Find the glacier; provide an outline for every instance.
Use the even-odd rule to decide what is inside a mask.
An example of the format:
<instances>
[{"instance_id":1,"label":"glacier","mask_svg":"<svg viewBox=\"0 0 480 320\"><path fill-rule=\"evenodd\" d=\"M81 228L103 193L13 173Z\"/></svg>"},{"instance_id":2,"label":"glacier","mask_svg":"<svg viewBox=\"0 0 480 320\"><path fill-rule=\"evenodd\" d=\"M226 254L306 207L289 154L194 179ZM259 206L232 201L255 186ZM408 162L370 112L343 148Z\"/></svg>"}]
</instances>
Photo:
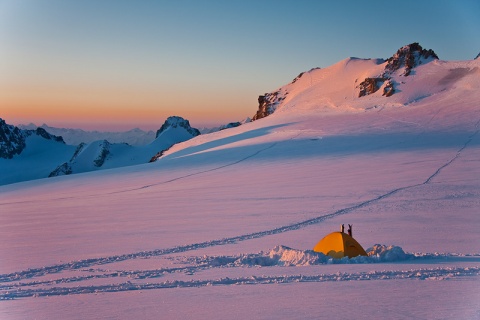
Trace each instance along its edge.
<instances>
[{"instance_id":1,"label":"glacier","mask_svg":"<svg viewBox=\"0 0 480 320\"><path fill-rule=\"evenodd\" d=\"M152 163L23 182L0 186L0 257L0 315L6 319L155 318L182 319L187 317L243 319L396 318L474 319L479 317L480 254L478 240L480 193L480 60L458 61L430 60L415 66L406 78L401 69L391 74L397 92L386 98L381 90L359 98L359 80L380 75L388 62L381 59L348 59L332 66L308 71L295 81L277 89L274 112L265 117L229 129L198 136L172 146ZM333 260L310 251L322 236L339 229L341 223L355 224L355 239L371 253L369 257Z\"/></svg>"}]
</instances>

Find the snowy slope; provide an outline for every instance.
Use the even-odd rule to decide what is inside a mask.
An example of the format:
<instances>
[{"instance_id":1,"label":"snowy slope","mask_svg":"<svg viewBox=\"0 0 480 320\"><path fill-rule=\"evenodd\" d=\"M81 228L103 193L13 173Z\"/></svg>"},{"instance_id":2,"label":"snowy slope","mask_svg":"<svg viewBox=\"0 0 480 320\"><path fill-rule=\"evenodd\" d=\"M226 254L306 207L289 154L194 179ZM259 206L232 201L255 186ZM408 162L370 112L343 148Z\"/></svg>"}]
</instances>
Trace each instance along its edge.
<instances>
[{"instance_id":1,"label":"snowy slope","mask_svg":"<svg viewBox=\"0 0 480 320\"><path fill-rule=\"evenodd\" d=\"M61 142L54 139L48 139L40 135L31 133L26 135L24 142L25 147L21 149L20 154L15 154L10 158L6 158L0 157L0 184L7 184L25 180L38 179L47 177L50 172L55 169L58 164L69 160L76 147L67 145L61 141Z\"/></svg>"},{"instance_id":2,"label":"snowy slope","mask_svg":"<svg viewBox=\"0 0 480 320\"><path fill-rule=\"evenodd\" d=\"M290 83L270 93L265 94L271 108L271 112L287 112L292 108L297 114L299 110L315 110L326 113L351 112L362 112L366 110L397 106L404 106L416 103L423 99L436 95L450 97L464 93L471 94L473 89L478 85L480 70L480 60L450 62L429 58L417 58L415 66L407 77L405 74L405 65L400 64L400 68L392 70L392 64L389 60L393 59L409 46L404 46L393 57L388 60L349 58L341 61L334 65L324 69L315 69L302 73ZM366 78L377 78L379 77L388 77L393 84L395 93L389 97L384 97L383 88L387 85L385 80L375 93L367 96L359 97L360 85Z\"/></svg>"},{"instance_id":3,"label":"snowy slope","mask_svg":"<svg viewBox=\"0 0 480 320\"><path fill-rule=\"evenodd\" d=\"M188 120L178 117L169 117L164 123L162 132L158 133L154 141L146 145L140 146L132 146L125 143L111 143L106 140L95 141L87 144L82 143L77 147L40 138L29 137L26 142L27 148L19 154L10 159L0 158L0 185L35 179L106 169L147 163L158 153L171 147L173 144L187 140L198 134L189 124Z\"/></svg>"},{"instance_id":4,"label":"snowy slope","mask_svg":"<svg viewBox=\"0 0 480 320\"><path fill-rule=\"evenodd\" d=\"M154 163L0 186L0 233L4 237L0 245L0 297L7 299L0 306L0 315L8 319L152 318L313 319L324 318L387 319L476 319L479 315L480 253L478 239L480 192L480 78L477 61L433 61L416 67L408 78L398 75L399 90L390 97L374 94L363 97L351 96L349 106L340 104L342 94L332 86L322 99L333 101L326 114L320 95L299 80L288 86L288 95L274 113L262 119L227 130L199 136L171 147ZM337 230L342 223L355 225L353 235L372 255L367 258L331 260L310 250L324 235ZM351 60L330 74L331 79L377 76L377 62L367 60Z\"/></svg>"},{"instance_id":5,"label":"snowy slope","mask_svg":"<svg viewBox=\"0 0 480 320\"><path fill-rule=\"evenodd\" d=\"M199 133L190 127L188 121L178 117L171 117L167 119L153 142L143 146L131 146L125 143L121 144L112 144L105 140L101 141L96 141L80 147L77 154L72 159L69 163L72 173L78 173L92 171L102 169L108 169L120 167L147 163L159 152L166 150L176 143L182 142L190 139ZM178 123L184 123L184 126L178 125Z\"/></svg>"},{"instance_id":6,"label":"snowy slope","mask_svg":"<svg viewBox=\"0 0 480 320\"><path fill-rule=\"evenodd\" d=\"M362 103L357 99L358 93L356 86L362 79L379 74L383 68L381 60L371 59L366 60L353 58L349 58L339 62L334 65L324 69L314 69L304 73L292 83L279 89L281 96L286 97L276 109L286 111L293 109L307 110L316 109L322 111L356 111L364 109ZM358 100L354 106L351 102L356 100Z\"/></svg>"}]
</instances>

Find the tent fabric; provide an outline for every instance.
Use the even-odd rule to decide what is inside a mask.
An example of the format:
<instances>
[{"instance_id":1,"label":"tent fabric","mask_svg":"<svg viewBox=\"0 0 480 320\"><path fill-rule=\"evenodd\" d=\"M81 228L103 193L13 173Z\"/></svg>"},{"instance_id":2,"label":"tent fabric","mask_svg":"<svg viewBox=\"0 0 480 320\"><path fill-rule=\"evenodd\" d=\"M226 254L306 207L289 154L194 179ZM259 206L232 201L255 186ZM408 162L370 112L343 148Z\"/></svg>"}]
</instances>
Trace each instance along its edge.
<instances>
[{"instance_id":1,"label":"tent fabric","mask_svg":"<svg viewBox=\"0 0 480 320\"><path fill-rule=\"evenodd\" d=\"M334 258L339 258L347 257L352 258L360 255L367 256L367 254L361 245L352 237L345 233L341 232L333 232L326 236L315 245L313 251L322 253L326 255L330 256Z\"/></svg>"}]
</instances>

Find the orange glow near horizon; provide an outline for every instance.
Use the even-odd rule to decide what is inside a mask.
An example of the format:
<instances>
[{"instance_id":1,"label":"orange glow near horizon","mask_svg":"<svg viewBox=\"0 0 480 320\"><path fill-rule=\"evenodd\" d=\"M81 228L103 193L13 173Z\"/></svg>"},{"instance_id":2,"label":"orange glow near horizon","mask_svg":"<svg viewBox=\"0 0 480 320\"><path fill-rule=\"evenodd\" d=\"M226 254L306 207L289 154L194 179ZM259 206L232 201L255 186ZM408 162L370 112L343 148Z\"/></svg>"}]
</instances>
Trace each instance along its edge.
<instances>
[{"instance_id":1,"label":"orange glow near horizon","mask_svg":"<svg viewBox=\"0 0 480 320\"><path fill-rule=\"evenodd\" d=\"M23 87L8 91L0 92L0 104L2 108L0 115L7 123L15 125L33 123L37 125L46 124L50 126L72 128L80 128L86 130L121 131L138 127L142 129L155 130L161 126L167 117L175 115L183 117L199 127L219 125L234 121L239 121L251 115L242 113L241 105L252 104L252 115L255 107L250 101L237 101L235 107L230 100L228 107L224 103L228 98L213 95L209 96L204 92L192 91L188 94L176 93L167 95L162 92L130 89L120 90L116 88L75 88L77 89L28 88Z\"/></svg>"}]
</instances>

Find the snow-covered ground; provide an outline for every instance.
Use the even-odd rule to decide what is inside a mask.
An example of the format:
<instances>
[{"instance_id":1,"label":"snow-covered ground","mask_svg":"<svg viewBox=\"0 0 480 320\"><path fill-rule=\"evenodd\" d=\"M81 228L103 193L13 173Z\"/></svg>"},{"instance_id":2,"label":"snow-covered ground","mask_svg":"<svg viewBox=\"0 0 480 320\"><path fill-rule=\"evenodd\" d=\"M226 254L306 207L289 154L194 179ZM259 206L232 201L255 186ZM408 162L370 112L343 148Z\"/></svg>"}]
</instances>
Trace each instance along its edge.
<instances>
[{"instance_id":1,"label":"snow-covered ground","mask_svg":"<svg viewBox=\"0 0 480 320\"><path fill-rule=\"evenodd\" d=\"M60 164L69 161L76 148L75 146L67 145L51 140L47 140L37 135L33 135L26 138L26 147L20 155L15 156L13 160L9 159L0 158L0 185L21 181L44 178Z\"/></svg>"},{"instance_id":2,"label":"snow-covered ground","mask_svg":"<svg viewBox=\"0 0 480 320\"><path fill-rule=\"evenodd\" d=\"M282 108L269 117L231 129L197 137L176 145L155 163L19 183L0 187L0 297L6 300L0 304L1 319L183 319L187 318L210 319L329 319L480 319L480 244L478 235L480 198L480 102L478 69L453 81L462 90L431 89L429 96L420 99L412 92L419 87L406 83L396 101L380 97L350 98L358 107L323 113L310 95L291 96ZM342 223L353 224L353 236L372 256L334 261L310 251L323 236L338 229ZM441 62L427 64L424 71L445 78L436 68L451 69L455 66ZM474 69L472 62L458 63L459 67ZM365 101L369 99L377 108L363 108ZM302 101L302 108L295 108L295 101ZM432 83L431 77L420 84Z\"/></svg>"}]
</instances>

